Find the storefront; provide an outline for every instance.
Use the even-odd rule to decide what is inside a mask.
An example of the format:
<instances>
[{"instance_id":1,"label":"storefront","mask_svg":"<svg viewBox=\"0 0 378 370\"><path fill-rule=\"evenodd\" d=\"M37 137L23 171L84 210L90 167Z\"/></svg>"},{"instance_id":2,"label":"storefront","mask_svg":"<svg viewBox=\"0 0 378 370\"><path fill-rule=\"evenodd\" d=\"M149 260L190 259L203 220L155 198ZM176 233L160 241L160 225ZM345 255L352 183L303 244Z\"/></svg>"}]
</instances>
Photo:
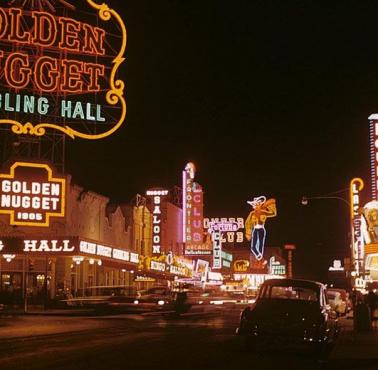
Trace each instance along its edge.
<instances>
[{"instance_id":1,"label":"storefront","mask_svg":"<svg viewBox=\"0 0 378 370\"><path fill-rule=\"evenodd\" d=\"M97 244L92 241L82 240L78 237L62 238L27 238L16 237L12 238L3 238L1 242L3 255L1 260L0 271L1 296L4 303L12 303L17 304L21 302L26 294L30 303L42 303L48 301L70 297L91 295L91 289L98 286L115 286L120 285L127 286L133 284L133 275L137 269L139 261L139 254L107 245Z\"/></svg>"}]
</instances>

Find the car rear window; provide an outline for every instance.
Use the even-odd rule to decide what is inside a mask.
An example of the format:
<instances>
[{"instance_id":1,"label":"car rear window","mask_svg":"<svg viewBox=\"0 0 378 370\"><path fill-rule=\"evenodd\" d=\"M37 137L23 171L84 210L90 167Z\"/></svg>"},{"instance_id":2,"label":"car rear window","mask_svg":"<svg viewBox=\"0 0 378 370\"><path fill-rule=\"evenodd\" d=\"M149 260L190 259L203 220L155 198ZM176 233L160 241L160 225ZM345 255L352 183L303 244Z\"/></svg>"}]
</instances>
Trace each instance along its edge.
<instances>
[{"instance_id":1,"label":"car rear window","mask_svg":"<svg viewBox=\"0 0 378 370\"><path fill-rule=\"evenodd\" d=\"M318 294L316 290L307 287L293 286L282 286L276 285L278 286L266 286L261 293L261 298L270 299L280 299L291 300L312 301L318 301Z\"/></svg>"}]
</instances>

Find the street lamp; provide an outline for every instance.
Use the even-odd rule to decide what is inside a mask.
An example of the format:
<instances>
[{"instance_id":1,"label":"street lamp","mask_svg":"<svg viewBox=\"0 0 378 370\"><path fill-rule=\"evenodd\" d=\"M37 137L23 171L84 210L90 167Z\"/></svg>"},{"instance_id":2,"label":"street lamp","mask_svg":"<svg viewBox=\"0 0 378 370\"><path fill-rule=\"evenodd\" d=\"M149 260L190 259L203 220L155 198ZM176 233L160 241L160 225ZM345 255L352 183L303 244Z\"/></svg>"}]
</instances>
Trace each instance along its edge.
<instances>
[{"instance_id":1,"label":"street lamp","mask_svg":"<svg viewBox=\"0 0 378 370\"><path fill-rule=\"evenodd\" d=\"M301 204L306 206L307 204L308 206L308 201L314 199L335 199L343 201L348 207L350 207L350 203L345 199L341 197L335 196L318 196L312 197L302 196Z\"/></svg>"},{"instance_id":2,"label":"street lamp","mask_svg":"<svg viewBox=\"0 0 378 370\"><path fill-rule=\"evenodd\" d=\"M350 243L352 268L349 272L352 279L352 286L356 287L356 277L364 276L362 256L363 258L363 245L362 234L360 228L360 223L354 221L358 220L359 214L360 200L359 195L364 186L363 180L359 178L354 178L350 181L349 194L349 201L346 199L335 194L343 192L348 189L341 190L321 196L307 197L303 196L301 201L302 205L308 205L308 201L312 199L318 200L327 199L334 199L342 201L343 203L347 205L350 211Z\"/></svg>"}]
</instances>

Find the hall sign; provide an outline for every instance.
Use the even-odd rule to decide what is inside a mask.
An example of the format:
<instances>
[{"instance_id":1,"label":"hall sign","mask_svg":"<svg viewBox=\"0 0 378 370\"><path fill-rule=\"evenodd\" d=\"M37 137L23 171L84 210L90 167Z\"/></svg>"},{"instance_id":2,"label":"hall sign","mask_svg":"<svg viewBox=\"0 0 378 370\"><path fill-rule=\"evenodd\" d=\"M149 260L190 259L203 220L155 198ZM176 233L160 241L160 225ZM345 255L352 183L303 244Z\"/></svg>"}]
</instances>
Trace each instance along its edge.
<instances>
[{"instance_id":1,"label":"hall sign","mask_svg":"<svg viewBox=\"0 0 378 370\"><path fill-rule=\"evenodd\" d=\"M7 254L26 254L30 255L35 254L44 254L58 255L71 254L77 251L77 241L76 237L60 237L56 238L2 238L0 242L0 252Z\"/></svg>"},{"instance_id":2,"label":"hall sign","mask_svg":"<svg viewBox=\"0 0 378 370\"><path fill-rule=\"evenodd\" d=\"M27 226L36 226L49 227L51 217L64 217L65 213L66 179L62 178L54 177L52 170L48 164L22 162L16 162L11 167L9 173L5 174L0 174L0 214L5 214L10 216L10 225Z\"/></svg>"},{"instance_id":3,"label":"hall sign","mask_svg":"<svg viewBox=\"0 0 378 370\"><path fill-rule=\"evenodd\" d=\"M50 1L40 1L38 7L29 1L9 1L10 7L0 7L0 81L2 88L0 92L0 124L11 125L12 133L42 136L49 130L57 130L73 138L98 139L108 136L118 129L124 121L126 114L126 104L124 96L124 82L117 77L118 70L124 59L126 44L126 28L119 14L105 4L98 4L92 0L76 0L73 6L70 1L59 1L59 6L53 8L56 2Z\"/></svg>"}]
</instances>

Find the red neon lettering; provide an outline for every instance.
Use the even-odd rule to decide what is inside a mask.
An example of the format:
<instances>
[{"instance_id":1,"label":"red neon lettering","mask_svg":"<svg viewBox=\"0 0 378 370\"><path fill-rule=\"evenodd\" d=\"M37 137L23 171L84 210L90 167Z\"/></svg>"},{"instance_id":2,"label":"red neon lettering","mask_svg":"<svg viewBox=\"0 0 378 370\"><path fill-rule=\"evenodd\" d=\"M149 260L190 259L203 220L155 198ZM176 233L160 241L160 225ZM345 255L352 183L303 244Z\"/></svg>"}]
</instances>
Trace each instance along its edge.
<instances>
[{"instance_id":1,"label":"red neon lettering","mask_svg":"<svg viewBox=\"0 0 378 370\"><path fill-rule=\"evenodd\" d=\"M34 70L34 79L35 87L39 90L50 92L54 91L58 89L59 81L59 76L57 59L44 56L46 57L40 57L36 62Z\"/></svg>"},{"instance_id":2,"label":"red neon lettering","mask_svg":"<svg viewBox=\"0 0 378 370\"><path fill-rule=\"evenodd\" d=\"M80 74L83 70L83 62L72 60L62 60L63 71L63 82L61 87L62 91L70 92L74 93L81 92L83 87L83 83L81 79L81 74Z\"/></svg>"},{"instance_id":3,"label":"red neon lettering","mask_svg":"<svg viewBox=\"0 0 378 370\"><path fill-rule=\"evenodd\" d=\"M11 41L23 43L29 43L30 41L30 33L24 31L23 34L20 34L21 26L20 17L21 19L22 10L17 8L10 8L9 11L11 27L10 28L10 33L7 40Z\"/></svg>"},{"instance_id":4,"label":"red neon lettering","mask_svg":"<svg viewBox=\"0 0 378 370\"><path fill-rule=\"evenodd\" d=\"M100 85L98 84L98 80L100 76L104 76L105 67L102 65L89 63L85 63L84 69L84 73L89 74L89 80L88 91L99 91L100 89Z\"/></svg>"},{"instance_id":5,"label":"red neon lettering","mask_svg":"<svg viewBox=\"0 0 378 370\"><path fill-rule=\"evenodd\" d=\"M53 45L56 39L57 31L57 27L55 19L51 14L44 12L39 12L35 11L31 13L34 20L34 26L33 43L37 45L45 46L45 47Z\"/></svg>"},{"instance_id":6,"label":"red neon lettering","mask_svg":"<svg viewBox=\"0 0 378 370\"><path fill-rule=\"evenodd\" d=\"M79 51L80 43L79 38L80 26L80 22L68 18L62 17L58 19L61 26L61 40L59 43L60 48L69 50L74 51Z\"/></svg>"},{"instance_id":7,"label":"red neon lettering","mask_svg":"<svg viewBox=\"0 0 378 370\"><path fill-rule=\"evenodd\" d=\"M103 29L97 27L93 27L87 24L82 24L82 27L85 32L83 51L87 53L99 55L105 55L105 50L103 46L104 42L105 32Z\"/></svg>"},{"instance_id":8,"label":"red neon lettering","mask_svg":"<svg viewBox=\"0 0 378 370\"><path fill-rule=\"evenodd\" d=\"M29 67L29 60L28 55L19 53L10 54L6 61L5 68L5 77L8 84L12 87L20 89L26 87L29 83L31 71Z\"/></svg>"},{"instance_id":9,"label":"red neon lettering","mask_svg":"<svg viewBox=\"0 0 378 370\"><path fill-rule=\"evenodd\" d=\"M3 39L5 34L6 34L7 28L8 30L8 25L7 16L3 8L0 8L0 39Z\"/></svg>"}]
</instances>

